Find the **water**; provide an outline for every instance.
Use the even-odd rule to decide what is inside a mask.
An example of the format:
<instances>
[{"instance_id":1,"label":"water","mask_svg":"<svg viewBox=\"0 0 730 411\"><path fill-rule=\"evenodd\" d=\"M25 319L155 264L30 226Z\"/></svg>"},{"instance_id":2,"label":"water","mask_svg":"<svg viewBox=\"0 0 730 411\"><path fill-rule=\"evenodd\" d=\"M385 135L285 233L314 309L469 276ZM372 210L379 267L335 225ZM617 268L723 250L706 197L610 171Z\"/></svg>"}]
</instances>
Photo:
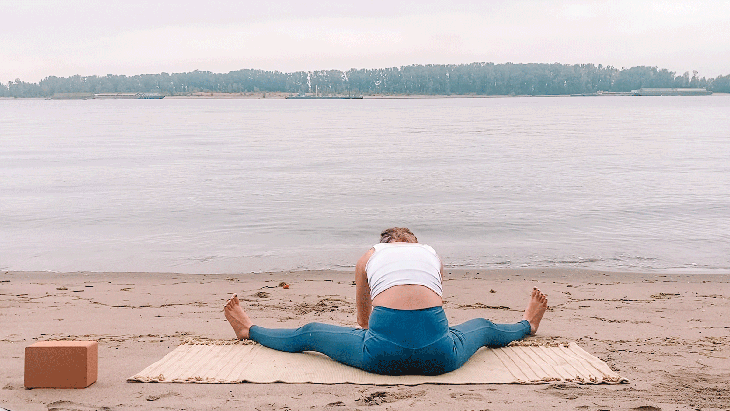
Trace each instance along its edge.
<instances>
[{"instance_id":1,"label":"water","mask_svg":"<svg viewBox=\"0 0 730 411\"><path fill-rule=\"evenodd\" d=\"M208 100L196 99L60 101L0 99L0 270L131 271L218 273L350 267L378 239L381 228L407 225L422 241L435 247L448 267L582 267L598 269L673 272L730 272L730 96L702 97L619 97L387 100Z\"/></svg>"}]
</instances>

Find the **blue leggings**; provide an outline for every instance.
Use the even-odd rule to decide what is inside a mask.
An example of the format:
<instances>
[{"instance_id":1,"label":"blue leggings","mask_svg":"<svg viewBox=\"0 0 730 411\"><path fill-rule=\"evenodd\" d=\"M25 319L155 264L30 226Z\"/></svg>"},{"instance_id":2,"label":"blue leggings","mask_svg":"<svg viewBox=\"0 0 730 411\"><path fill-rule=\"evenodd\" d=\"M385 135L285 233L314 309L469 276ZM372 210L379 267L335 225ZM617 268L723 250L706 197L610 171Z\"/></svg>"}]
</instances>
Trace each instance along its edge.
<instances>
[{"instance_id":1,"label":"blue leggings","mask_svg":"<svg viewBox=\"0 0 730 411\"><path fill-rule=\"evenodd\" d=\"M339 362L373 373L391 375L436 375L459 369L480 347L503 347L513 341L521 339L530 332L530 324L525 320L515 324L495 324L483 318L477 318L450 328L442 306L419 310L399 310L376 306L371 313L368 330L317 323L310 323L295 329L272 329L253 325L250 329L250 338L263 345L277 350L289 352L315 351L322 353Z\"/></svg>"}]
</instances>

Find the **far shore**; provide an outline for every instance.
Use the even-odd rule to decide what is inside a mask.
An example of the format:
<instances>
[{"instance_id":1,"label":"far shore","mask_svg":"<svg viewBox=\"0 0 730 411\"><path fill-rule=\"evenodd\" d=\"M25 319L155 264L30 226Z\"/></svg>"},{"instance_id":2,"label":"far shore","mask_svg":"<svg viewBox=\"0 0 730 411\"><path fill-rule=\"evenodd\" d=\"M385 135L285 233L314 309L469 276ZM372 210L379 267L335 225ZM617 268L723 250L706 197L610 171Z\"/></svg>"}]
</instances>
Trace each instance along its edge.
<instances>
[{"instance_id":1,"label":"far shore","mask_svg":"<svg viewBox=\"0 0 730 411\"><path fill-rule=\"evenodd\" d=\"M574 269L447 269L444 275L444 307L450 323L459 323L478 316L505 323L519 321L530 289L535 285L548 295L549 307L537 335L528 339L539 344L574 341L630 381L619 385L580 385L557 382L533 385L453 385L391 386L288 384L152 384L126 383L126 379L166 355L187 338L234 339L234 333L224 318L221 308L232 293L237 293L255 323L275 327L296 327L312 321L355 326L355 305L352 271L314 271L225 274L0 272L0 409L21 410L245 409L250 410L325 409L411 410L476 409L503 410L552 408L556 409L727 410L730 406L730 320L730 274L688 274L620 273ZM99 380L83 390L23 389L24 348L35 342L60 339L99 341Z\"/></svg>"},{"instance_id":2,"label":"far shore","mask_svg":"<svg viewBox=\"0 0 730 411\"><path fill-rule=\"evenodd\" d=\"M407 95L362 95L363 99L479 99L502 98L544 98L567 97L618 97L611 94L595 95L508 95L478 95L474 94L466 95L430 95L411 94ZM294 94L290 93L273 92L271 93L258 92L244 93L221 93L200 92L184 95L171 95L165 96L165 99L283 99ZM44 100L49 99L44 97L21 98L7 97L0 97L0 100ZM698 96L701 97L724 96L730 96L730 93L714 93L709 96ZM667 97L688 97L686 96L664 96Z\"/></svg>"}]
</instances>

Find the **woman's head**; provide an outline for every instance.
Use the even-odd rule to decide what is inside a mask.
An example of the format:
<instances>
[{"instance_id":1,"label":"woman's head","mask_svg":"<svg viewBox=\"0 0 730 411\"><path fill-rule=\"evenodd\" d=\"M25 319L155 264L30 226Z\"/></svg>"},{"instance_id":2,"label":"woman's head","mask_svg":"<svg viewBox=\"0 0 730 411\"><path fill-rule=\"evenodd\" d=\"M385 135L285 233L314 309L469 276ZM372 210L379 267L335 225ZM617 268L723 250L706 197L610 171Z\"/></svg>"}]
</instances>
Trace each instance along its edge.
<instances>
[{"instance_id":1,"label":"woman's head","mask_svg":"<svg viewBox=\"0 0 730 411\"><path fill-rule=\"evenodd\" d=\"M381 236L380 243L391 243L398 242L417 243L418 241L416 237L408 228L400 227L394 227L385 230L381 232Z\"/></svg>"}]
</instances>

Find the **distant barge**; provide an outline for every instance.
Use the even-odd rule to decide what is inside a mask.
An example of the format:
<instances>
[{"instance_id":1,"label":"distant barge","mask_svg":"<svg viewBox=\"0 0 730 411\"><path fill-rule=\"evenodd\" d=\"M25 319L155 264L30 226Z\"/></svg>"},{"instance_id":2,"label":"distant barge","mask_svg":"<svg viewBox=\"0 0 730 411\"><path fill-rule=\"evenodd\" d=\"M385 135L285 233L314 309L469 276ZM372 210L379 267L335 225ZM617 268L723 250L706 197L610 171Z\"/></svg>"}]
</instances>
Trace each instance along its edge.
<instances>
[{"instance_id":1,"label":"distant barge","mask_svg":"<svg viewBox=\"0 0 730 411\"><path fill-rule=\"evenodd\" d=\"M165 97L164 95L156 93L102 93L96 94L94 96L95 99L161 99Z\"/></svg>"},{"instance_id":2,"label":"distant barge","mask_svg":"<svg viewBox=\"0 0 730 411\"><path fill-rule=\"evenodd\" d=\"M363 96L326 96L304 95L294 95L292 96L288 96L284 98L289 99L342 99L363 99Z\"/></svg>"},{"instance_id":3,"label":"distant barge","mask_svg":"<svg viewBox=\"0 0 730 411\"><path fill-rule=\"evenodd\" d=\"M701 96L710 95L713 93L703 88L641 88L631 92L633 96Z\"/></svg>"},{"instance_id":4,"label":"distant barge","mask_svg":"<svg viewBox=\"0 0 730 411\"><path fill-rule=\"evenodd\" d=\"M96 94L92 93L56 93L50 99L75 100L100 99L161 99L165 97L164 95L156 93L100 93Z\"/></svg>"}]
</instances>

